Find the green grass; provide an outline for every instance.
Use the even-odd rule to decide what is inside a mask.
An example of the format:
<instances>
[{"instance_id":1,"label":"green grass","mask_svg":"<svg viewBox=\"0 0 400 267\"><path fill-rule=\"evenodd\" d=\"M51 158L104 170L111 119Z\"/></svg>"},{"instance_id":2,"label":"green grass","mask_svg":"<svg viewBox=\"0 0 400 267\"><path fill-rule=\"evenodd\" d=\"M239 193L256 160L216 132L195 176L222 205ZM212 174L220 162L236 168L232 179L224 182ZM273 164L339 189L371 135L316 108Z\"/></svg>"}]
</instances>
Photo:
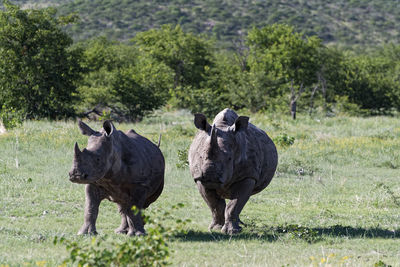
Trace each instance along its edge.
<instances>
[{"instance_id":1,"label":"green grass","mask_svg":"<svg viewBox=\"0 0 400 267\"><path fill-rule=\"evenodd\" d=\"M247 225L240 235L229 237L216 232L208 233L207 228L211 218L210 212L197 191L187 168L178 168L178 151L188 148L196 131L190 115L184 112L160 113L137 124L116 124L117 129L127 130L131 128L155 142L162 132L161 148L166 159L166 186L160 198L150 206L149 213L155 216L156 208L167 208L176 203L185 203L184 208L177 210L173 217L191 219L191 223L187 225L187 234L177 236L168 242L173 251L170 261L175 266L300 266L319 265L372 266L380 261L393 266L400 266L400 184L399 180L400 158L400 122L398 117L380 117L360 118L348 117L320 118L300 117L295 122L286 117L250 113L251 122L263 129L274 139L284 134L296 138L292 145L278 146L279 160L278 172L268 188L251 198L243 210L241 218ZM73 145L76 140L82 148L86 145L87 137L81 135L75 122L30 121L0 137L0 264L19 266L23 264L57 266L68 254L63 244L52 245L54 237L59 236L78 241L88 239L75 235L83 221L84 186L68 182L68 172L72 164ZM108 234L113 238L122 240L126 237L113 234L113 230L119 226L120 219L115 203L105 201L101 204L97 227L100 235ZM93 128L99 129L101 124L97 122L88 122ZM166 220L164 224L173 224L174 220Z\"/></svg>"}]
</instances>

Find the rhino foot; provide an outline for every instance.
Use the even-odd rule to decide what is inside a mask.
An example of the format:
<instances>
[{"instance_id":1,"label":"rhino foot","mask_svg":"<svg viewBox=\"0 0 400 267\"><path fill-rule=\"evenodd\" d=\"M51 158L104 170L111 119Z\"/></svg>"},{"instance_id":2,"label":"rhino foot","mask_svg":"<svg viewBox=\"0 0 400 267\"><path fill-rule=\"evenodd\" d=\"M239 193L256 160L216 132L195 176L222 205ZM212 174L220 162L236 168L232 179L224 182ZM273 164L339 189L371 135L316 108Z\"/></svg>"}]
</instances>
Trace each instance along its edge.
<instances>
[{"instance_id":1,"label":"rhino foot","mask_svg":"<svg viewBox=\"0 0 400 267\"><path fill-rule=\"evenodd\" d=\"M128 233L128 229L126 228L117 227L119 228L115 229L115 233L120 234L127 234Z\"/></svg>"},{"instance_id":2,"label":"rhino foot","mask_svg":"<svg viewBox=\"0 0 400 267\"><path fill-rule=\"evenodd\" d=\"M240 233L242 231L242 227L241 227L238 225L234 225L231 223L225 223L221 230L222 233L231 235Z\"/></svg>"},{"instance_id":3,"label":"rhino foot","mask_svg":"<svg viewBox=\"0 0 400 267\"><path fill-rule=\"evenodd\" d=\"M127 234L129 236L142 236L146 235L145 231L128 231Z\"/></svg>"},{"instance_id":4,"label":"rhino foot","mask_svg":"<svg viewBox=\"0 0 400 267\"><path fill-rule=\"evenodd\" d=\"M222 224L217 224L219 223L212 222L209 226L209 228L208 226L209 231L214 230L220 230L224 227L223 226Z\"/></svg>"},{"instance_id":5,"label":"rhino foot","mask_svg":"<svg viewBox=\"0 0 400 267\"><path fill-rule=\"evenodd\" d=\"M77 235L96 235L98 234L96 230L92 231L85 230L82 230L78 231Z\"/></svg>"},{"instance_id":6,"label":"rhino foot","mask_svg":"<svg viewBox=\"0 0 400 267\"><path fill-rule=\"evenodd\" d=\"M96 235L98 234L96 230L96 227L90 224L85 223L80 229L77 234L80 235Z\"/></svg>"}]
</instances>

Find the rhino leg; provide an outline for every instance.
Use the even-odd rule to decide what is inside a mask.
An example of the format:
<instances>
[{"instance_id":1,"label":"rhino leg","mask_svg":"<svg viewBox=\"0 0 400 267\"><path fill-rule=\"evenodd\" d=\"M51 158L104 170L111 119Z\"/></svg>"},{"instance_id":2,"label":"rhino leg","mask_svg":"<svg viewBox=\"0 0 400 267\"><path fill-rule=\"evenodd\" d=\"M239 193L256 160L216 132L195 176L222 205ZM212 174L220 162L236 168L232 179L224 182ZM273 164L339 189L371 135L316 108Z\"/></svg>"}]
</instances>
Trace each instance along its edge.
<instances>
[{"instance_id":1,"label":"rhino leg","mask_svg":"<svg viewBox=\"0 0 400 267\"><path fill-rule=\"evenodd\" d=\"M211 211L212 215L212 221L208 229L211 230L221 230L224 224L225 219L224 214L225 209L226 205L225 200L220 197L216 192L215 190L205 188L200 182L197 182L198 189L201 195L209 207Z\"/></svg>"},{"instance_id":2,"label":"rhino leg","mask_svg":"<svg viewBox=\"0 0 400 267\"><path fill-rule=\"evenodd\" d=\"M139 212L136 214L130 209L128 209L127 214L127 220L129 227L129 229L127 233L128 236L132 236L137 235L135 236L145 235L144 225L142 215L141 217L141 212Z\"/></svg>"},{"instance_id":3,"label":"rhino leg","mask_svg":"<svg viewBox=\"0 0 400 267\"><path fill-rule=\"evenodd\" d=\"M140 210L143 209L144 205L146 201L147 190L149 190L145 187L139 186L131 190L130 195L132 196L131 203L127 206L129 206L129 208L125 210L126 217L128 225L128 230L127 235L131 236L136 235L136 236L143 235L145 234L143 218L142 217ZM132 210L131 207L133 207L134 205L140 211L135 214Z\"/></svg>"},{"instance_id":4,"label":"rhino leg","mask_svg":"<svg viewBox=\"0 0 400 267\"><path fill-rule=\"evenodd\" d=\"M85 189L86 193L85 204L84 219L84 223L78 232L78 235L87 234L97 234L95 223L98 215L99 206L101 201L105 198L105 194L103 190L97 186L91 184L87 184Z\"/></svg>"},{"instance_id":5,"label":"rhino leg","mask_svg":"<svg viewBox=\"0 0 400 267\"><path fill-rule=\"evenodd\" d=\"M239 215L254 189L255 181L254 179L246 179L232 185L231 190L231 199L228 203L225 210L225 223L221 231L221 232L229 234L234 234L238 233L243 229L239 225L240 220Z\"/></svg>"},{"instance_id":6,"label":"rhino leg","mask_svg":"<svg viewBox=\"0 0 400 267\"><path fill-rule=\"evenodd\" d=\"M119 214L120 212L121 218L121 224L116 230L115 228L115 233L123 234L127 234L129 229L129 225L128 224L126 212L122 205L118 204Z\"/></svg>"}]
</instances>

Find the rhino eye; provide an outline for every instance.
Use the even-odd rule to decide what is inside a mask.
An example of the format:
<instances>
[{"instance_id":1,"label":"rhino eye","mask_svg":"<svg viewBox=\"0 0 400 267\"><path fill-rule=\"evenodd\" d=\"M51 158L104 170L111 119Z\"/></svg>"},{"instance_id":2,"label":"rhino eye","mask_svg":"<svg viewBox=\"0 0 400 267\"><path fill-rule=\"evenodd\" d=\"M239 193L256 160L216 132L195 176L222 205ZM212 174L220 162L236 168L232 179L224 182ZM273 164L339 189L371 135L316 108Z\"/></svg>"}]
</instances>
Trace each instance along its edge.
<instances>
[{"instance_id":1,"label":"rhino eye","mask_svg":"<svg viewBox=\"0 0 400 267\"><path fill-rule=\"evenodd\" d=\"M95 159L97 160L95 161L100 162L100 158L99 157Z\"/></svg>"}]
</instances>

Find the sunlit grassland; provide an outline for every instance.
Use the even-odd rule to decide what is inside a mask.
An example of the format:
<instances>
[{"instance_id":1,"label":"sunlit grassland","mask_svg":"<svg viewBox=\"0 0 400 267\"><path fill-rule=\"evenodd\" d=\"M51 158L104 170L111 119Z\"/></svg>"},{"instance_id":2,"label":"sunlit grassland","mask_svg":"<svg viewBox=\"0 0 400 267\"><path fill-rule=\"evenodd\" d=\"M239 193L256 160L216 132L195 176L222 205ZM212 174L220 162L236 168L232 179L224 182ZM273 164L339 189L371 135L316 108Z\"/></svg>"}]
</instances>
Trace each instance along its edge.
<instances>
[{"instance_id":1,"label":"sunlit grassland","mask_svg":"<svg viewBox=\"0 0 400 267\"><path fill-rule=\"evenodd\" d=\"M157 208L167 208L176 203L184 203L184 207L172 216L191 219L191 223L187 225L188 234L170 240L169 245L173 251L170 261L173 265L190 266L245 266L254 265L283 266L301 266L313 264L354 265L371 266L380 261L393 266L400 266L400 155L400 120L396 117L381 117L359 118L352 117L314 118L300 116L296 121L283 117L270 114L250 114L251 122L263 129L278 143L283 134L296 139L292 145L278 144L279 164L277 175L266 190L252 197L242 212L241 218L247 225L241 234L231 237L206 231L212 216L197 191L187 168L178 168L178 151L187 150L196 131L190 114L183 112L159 113L136 124L116 124L117 128L123 130L134 129L154 142L158 142L158 135L162 134L161 148L166 159L166 184L161 197L148 209L152 216ZM73 144L77 141L81 148L86 145L87 137L80 134L76 123L71 121L66 122L30 121L0 137L0 264L18 266L26 263L34 265L42 261L49 266L60 265L67 252L63 245L52 245L53 237L62 235L67 238L82 241L89 237L77 237L76 233L83 222L84 186L70 183L67 175L72 163ZM120 221L116 205L105 200L101 205L97 226L100 235L108 234L119 240L126 238L112 233ZM101 127L101 122L88 122L95 130ZM165 220L165 224L174 224L173 220Z\"/></svg>"}]
</instances>

